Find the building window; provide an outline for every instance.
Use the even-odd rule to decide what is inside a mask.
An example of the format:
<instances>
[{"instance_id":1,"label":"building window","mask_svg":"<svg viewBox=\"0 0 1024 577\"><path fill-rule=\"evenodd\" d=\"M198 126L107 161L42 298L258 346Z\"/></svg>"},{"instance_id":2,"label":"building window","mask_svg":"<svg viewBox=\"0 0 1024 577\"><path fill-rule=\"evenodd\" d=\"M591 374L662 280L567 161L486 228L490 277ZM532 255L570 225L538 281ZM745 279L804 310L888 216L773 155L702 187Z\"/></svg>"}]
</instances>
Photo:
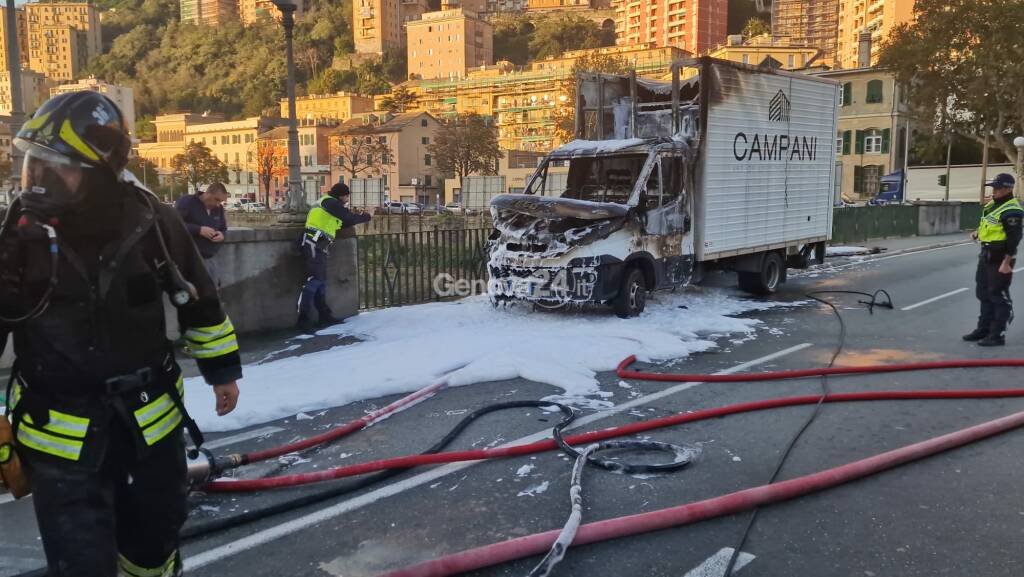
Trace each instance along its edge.
<instances>
[{"instance_id":1,"label":"building window","mask_svg":"<svg viewBox=\"0 0 1024 577\"><path fill-rule=\"evenodd\" d=\"M788 58L788 67L792 69L793 68L795 67L795 55L789 55Z\"/></svg>"},{"instance_id":2,"label":"building window","mask_svg":"<svg viewBox=\"0 0 1024 577\"><path fill-rule=\"evenodd\" d=\"M842 84L841 89L841 98L842 106L849 106L852 102L852 82L847 82Z\"/></svg>"},{"instance_id":3,"label":"building window","mask_svg":"<svg viewBox=\"0 0 1024 577\"><path fill-rule=\"evenodd\" d=\"M882 80L872 80L867 83L866 102L869 103L879 103L883 102L883 84Z\"/></svg>"},{"instance_id":4,"label":"building window","mask_svg":"<svg viewBox=\"0 0 1024 577\"><path fill-rule=\"evenodd\" d=\"M421 119L421 127L426 127L428 126L428 122L426 118L422 118L424 119Z\"/></svg>"},{"instance_id":5,"label":"building window","mask_svg":"<svg viewBox=\"0 0 1024 577\"><path fill-rule=\"evenodd\" d=\"M432 159L430 154L426 154L425 156L424 154L424 165L427 166L431 166L432 162Z\"/></svg>"},{"instance_id":6,"label":"building window","mask_svg":"<svg viewBox=\"0 0 1024 577\"><path fill-rule=\"evenodd\" d=\"M429 143L429 137L422 137L421 140L421 144L426 145L430 144Z\"/></svg>"},{"instance_id":7,"label":"building window","mask_svg":"<svg viewBox=\"0 0 1024 577\"><path fill-rule=\"evenodd\" d=\"M749 55L747 54L743 54L742 57L742 63L745 64L749 64Z\"/></svg>"}]
</instances>

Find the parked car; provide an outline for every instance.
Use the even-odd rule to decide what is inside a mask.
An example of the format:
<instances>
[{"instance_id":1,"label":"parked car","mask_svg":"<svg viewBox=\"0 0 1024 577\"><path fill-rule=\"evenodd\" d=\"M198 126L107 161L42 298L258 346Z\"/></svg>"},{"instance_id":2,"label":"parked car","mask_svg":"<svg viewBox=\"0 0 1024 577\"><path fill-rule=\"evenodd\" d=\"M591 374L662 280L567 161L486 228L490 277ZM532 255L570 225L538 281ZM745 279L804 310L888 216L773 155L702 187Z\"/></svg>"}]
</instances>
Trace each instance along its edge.
<instances>
[{"instance_id":1,"label":"parked car","mask_svg":"<svg viewBox=\"0 0 1024 577\"><path fill-rule=\"evenodd\" d=\"M261 202L248 202L243 205L243 209L245 212L256 213L267 212L268 208L266 204Z\"/></svg>"},{"instance_id":2,"label":"parked car","mask_svg":"<svg viewBox=\"0 0 1024 577\"><path fill-rule=\"evenodd\" d=\"M419 214L422 212L422 208L416 203L409 203L394 201L385 201L382 211L388 214Z\"/></svg>"},{"instance_id":3,"label":"parked car","mask_svg":"<svg viewBox=\"0 0 1024 577\"><path fill-rule=\"evenodd\" d=\"M413 202L403 203L405 206L405 210L407 214L413 214L417 215L423 213L423 208L420 204Z\"/></svg>"},{"instance_id":4,"label":"parked car","mask_svg":"<svg viewBox=\"0 0 1024 577\"><path fill-rule=\"evenodd\" d=\"M442 211L453 214L468 214L468 211L459 203L455 202L445 204Z\"/></svg>"}]
</instances>

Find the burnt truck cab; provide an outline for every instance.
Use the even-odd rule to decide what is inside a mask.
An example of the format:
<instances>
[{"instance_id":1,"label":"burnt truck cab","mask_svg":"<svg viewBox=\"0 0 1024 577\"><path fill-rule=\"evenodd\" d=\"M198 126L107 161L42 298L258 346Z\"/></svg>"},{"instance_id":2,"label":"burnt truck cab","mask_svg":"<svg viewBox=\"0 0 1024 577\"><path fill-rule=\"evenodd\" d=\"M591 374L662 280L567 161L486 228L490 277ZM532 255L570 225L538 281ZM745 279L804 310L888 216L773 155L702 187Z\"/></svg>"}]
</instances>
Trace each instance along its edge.
<instances>
[{"instance_id":1,"label":"burnt truck cab","mask_svg":"<svg viewBox=\"0 0 1024 577\"><path fill-rule=\"evenodd\" d=\"M831 233L838 85L830 80L703 57L672 66L672 83L618 75L587 73L578 76L575 104L576 139L548 154L521 193L495 196L490 204L495 229L489 247L489 293L494 301L523 300L550 307L579 303L610 303L620 317L634 316L644 310L647 291L690 284L711 268L736 271L739 288L754 294L769 294L785 281L787 268L805 268L813 257L820 262ZM684 67L695 73L683 78Z\"/></svg>"},{"instance_id":2,"label":"burnt truck cab","mask_svg":"<svg viewBox=\"0 0 1024 577\"><path fill-rule=\"evenodd\" d=\"M490 202L495 229L489 258L490 294L496 300L526 300L550 307L573 303L612 303L623 317L642 312L646 291L688 283L695 269L692 235L691 200L687 185L692 157L691 147L684 139L643 138L606 141L574 141L556 150L544 160L522 194L499 195ZM564 179L548 178L557 166L569 165Z\"/></svg>"}]
</instances>

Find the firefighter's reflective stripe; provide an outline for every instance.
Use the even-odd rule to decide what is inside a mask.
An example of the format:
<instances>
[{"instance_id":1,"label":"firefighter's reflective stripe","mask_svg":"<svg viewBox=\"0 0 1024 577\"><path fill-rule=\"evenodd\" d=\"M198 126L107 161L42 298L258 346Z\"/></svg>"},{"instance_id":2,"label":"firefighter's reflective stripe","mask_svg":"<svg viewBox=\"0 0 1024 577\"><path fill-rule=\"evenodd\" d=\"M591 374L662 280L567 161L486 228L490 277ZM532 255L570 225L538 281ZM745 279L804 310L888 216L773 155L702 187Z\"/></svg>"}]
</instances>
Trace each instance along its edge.
<instances>
[{"instance_id":1,"label":"firefighter's reflective stripe","mask_svg":"<svg viewBox=\"0 0 1024 577\"><path fill-rule=\"evenodd\" d=\"M176 426L182 422L182 415L170 395L165 393L153 401L134 411L134 416L142 432L147 444L151 446L162 439L175 430ZM179 376L176 386L180 397L184 398L183 378Z\"/></svg>"},{"instance_id":2,"label":"firefighter's reflective stripe","mask_svg":"<svg viewBox=\"0 0 1024 577\"><path fill-rule=\"evenodd\" d=\"M227 316L221 324L208 327L193 327L184 332L184 337L188 343L188 347L193 357L201 359L215 358L238 350L238 346L233 325Z\"/></svg>"},{"instance_id":3,"label":"firefighter's reflective stripe","mask_svg":"<svg viewBox=\"0 0 1024 577\"><path fill-rule=\"evenodd\" d=\"M44 431L81 439L86 437L91 420L51 409L48 410L49 422L41 428ZM12 398L10 408L14 409L23 396L22 385L16 381L12 388ZM29 425L36 426L31 416L26 413L23 417L23 421Z\"/></svg>"},{"instance_id":4,"label":"firefighter's reflective stripe","mask_svg":"<svg viewBox=\"0 0 1024 577\"><path fill-rule=\"evenodd\" d=\"M83 442L49 434L33 427L23 420L19 425L16 435L17 443L40 452L74 461L79 460L83 447Z\"/></svg>"},{"instance_id":5,"label":"firefighter's reflective stripe","mask_svg":"<svg viewBox=\"0 0 1024 577\"><path fill-rule=\"evenodd\" d=\"M50 409L49 412L49 421L43 428L43 430L71 437L80 438L85 438L89 425L89 419L70 415ZM31 425L35 425L30 415L26 413L23 418L23 421Z\"/></svg>"},{"instance_id":6,"label":"firefighter's reflective stripe","mask_svg":"<svg viewBox=\"0 0 1024 577\"><path fill-rule=\"evenodd\" d=\"M144 568L133 563L121 554L118 558L118 577L173 577L176 567L177 553L173 553L162 566L154 568Z\"/></svg>"}]
</instances>

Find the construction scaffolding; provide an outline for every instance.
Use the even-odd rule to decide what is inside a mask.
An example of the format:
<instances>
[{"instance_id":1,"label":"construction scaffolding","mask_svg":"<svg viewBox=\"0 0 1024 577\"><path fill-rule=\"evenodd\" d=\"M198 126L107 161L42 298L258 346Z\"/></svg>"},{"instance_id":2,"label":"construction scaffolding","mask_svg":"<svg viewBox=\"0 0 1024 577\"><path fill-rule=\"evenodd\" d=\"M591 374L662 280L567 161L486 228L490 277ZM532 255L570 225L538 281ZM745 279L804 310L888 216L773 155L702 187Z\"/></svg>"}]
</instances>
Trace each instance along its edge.
<instances>
[{"instance_id":1,"label":"construction scaffolding","mask_svg":"<svg viewBox=\"0 0 1024 577\"><path fill-rule=\"evenodd\" d=\"M838 37L839 0L775 0L772 4L772 35L776 37L788 37L793 45L806 45L815 47L821 50L820 62L831 66L835 63Z\"/></svg>"}]
</instances>

